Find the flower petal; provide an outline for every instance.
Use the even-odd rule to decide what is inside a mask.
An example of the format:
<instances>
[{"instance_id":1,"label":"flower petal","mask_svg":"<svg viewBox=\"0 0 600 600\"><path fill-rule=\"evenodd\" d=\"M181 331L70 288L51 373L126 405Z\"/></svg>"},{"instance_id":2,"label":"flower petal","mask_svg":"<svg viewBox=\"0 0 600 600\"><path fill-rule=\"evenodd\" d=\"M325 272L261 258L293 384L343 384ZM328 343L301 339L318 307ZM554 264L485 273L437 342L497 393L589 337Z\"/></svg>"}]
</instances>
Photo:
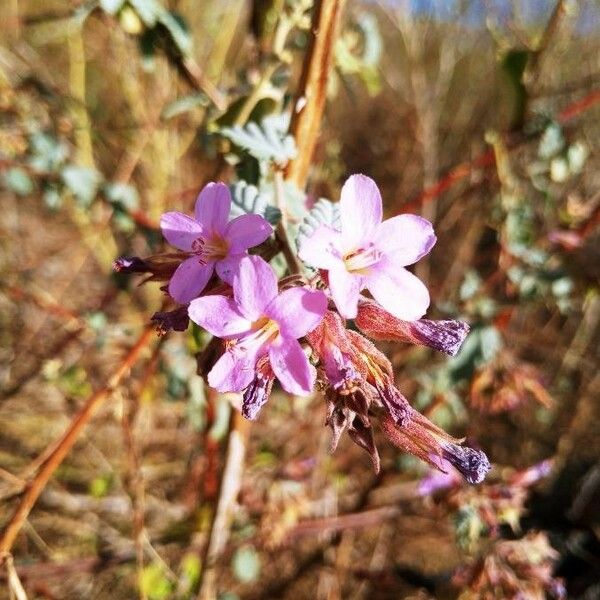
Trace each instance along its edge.
<instances>
[{"instance_id":1,"label":"flower petal","mask_svg":"<svg viewBox=\"0 0 600 600\"><path fill-rule=\"evenodd\" d=\"M241 392L250 384L254 377L256 361L256 355L236 352L234 351L226 351L215 364L208 375L208 384L219 392Z\"/></svg>"},{"instance_id":2,"label":"flower petal","mask_svg":"<svg viewBox=\"0 0 600 600\"><path fill-rule=\"evenodd\" d=\"M413 321L423 316L428 308L430 301L429 293L425 285L414 275L402 267L398 267L391 262L384 258L367 278L365 284L377 302L386 310L396 317L408 321Z\"/></svg>"},{"instance_id":3,"label":"flower petal","mask_svg":"<svg viewBox=\"0 0 600 600\"><path fill-rule=\"evenodd\" d=\"M377 185L370 177L360 175L353 175L346 180L341 192L340 208L342 241L344 253L359 248L365 243L373 240L376 229L382 220L382 199Z\"/></svg>"},{"instance_id":4,"label":"flower petal","mask_svg":"<svg viewBox=\"0 0 600 600\"><path fill-rule=\"evenodd\" d=\"M341 245L341 234L328 226L322 225L313 232L312 236L304 241L299 249L298 255L303 262L316 268L323 269L330 269L339 265L343 261L340 249Z\"/></svg>"},{"instance_id":5,"label":"flower petal","mask_svg":"<svg viewBox=\"0 0 600 600\"><path fill-rule=\"evenodd\" d=\"M272 301L266 309L266 315L278 323L282 336L296 339L301 337L316 328L322 319L327 307L327 298L321 290L310 290L305 288L295 287L282 292Z\"/></svg>"},{"instance_id":6,"label":"flower petal","mask_svg":"<svg viewBox=\"0 0 600 600\"><path fill-rule=\"evenodd\" d=\"M174 273L170 281L168 290L170 295L179 303L186 304L196 297L204 288L208 282L213 272L214 263L201 264L196 256L192 256L181 263Z\"/></svg>"},{"instance_id":7,"label":"flower petal","mask_svg":"<svg viewBox=\"0 0 600 600\"><path fill-rule=\"evenodd\" d=\"M399 266L411 265L427 254L436 242L436 237L434 233L432 224L427 220L417 215L403 214L384 221L378 227L374 238L377 248L390 257Z\"/></svg>"},{"instance_id":8,"label":"flower petal","mask_svg":"<svg viewBox=\"0 0 600 600\"><path fill-rule=\"evenodd\" d=\"M207 233L212 232L223 233L227 224L231 206L231 197L228 186L221 182L217 183L211 182L202 189L196 201L195 208L195 212L196 220L201 223Z\"/></svg>"},{"instance_id":9,"label":"flower petal","mask_svg":"<svg viewBox=\"0 0 600 600\"><path fill-rule=\"evenodd\" d=\"M355 318L357 313L357 308L359 293L363 286L364 277L350 273L342 266L333 269L329 270L328 275L330 291L339 313L345 318Z\"/></svg>"},{"instance_id":10,"label":"flower petal","mask_svg":"<svg viewBox=\"0 0 600 600\"><path fill-rule=\"evenodd\" d=\"M192 300L188 309L190 319L214 335L223 339L234 339L239 337L250 330L251 323L242 316L234 300L220 295L208 295Z\"/></svg>"},{"instance_id":11,"label":"flower petal","mask_svg":"<svg viewBox=\"0 0 600 600\"><path fill-rule=\"evenodd\" d=\"M239 273L240 261L248 254L244 253L230 256L216 262L216 270L218 275L221 280L230 285L233 285L234 277Z\"/></svg>"},{"instance_id":12,"label":"flower petal","mask_svg":"<svg viewBox=\"0 0 600 600\"><path fill-rule=\"evenodd\" d=\"M160 228L165 239L173 246L184 251L190 251L192 248L192 243L202 235L202 226L193 218L180 212L173 211L162 214L160 220Z\"/></svg>"},{"instance_id":13,"label":"flower petal","mask_svg":"<svg viewBox=\"0 0 600 600\"><path fill-rule=\"evenodd\" d=\"M245 256L240 260L238 273L233 277L233 284L234 296L241 312L249 321L254 321L264 314L264 310L276 296L278 291L276 276L269 264L258 256Z\"/></svg>"},{"instance_id":14,"label":"flower petal","mask_svg":"<svg viewBox=\"0 0 600 600\"><path fill-rule=\"evenodd\" d=\"M294 339L290 339L280 338L279 341L271 345L269 349L269 356L272 369L279 380L284 390L291 394L304 396L311 393L315 382L316 372L313 366L309 363L308 359L298 341Z\"/></svg>"},{"instance_id":15,"label":"flower petal","mask_svg":"<svg viewBox=\"0 0 600 600\"><path fill-rule=\"evenodd\" d=\"M265 241L273 233L273 228L262 216L255 214L246 214L238 217L229 222L226 227L224 233L224 237L230 243L229 251L233 254L238 254Z\"/></svg>"}]
</instances>

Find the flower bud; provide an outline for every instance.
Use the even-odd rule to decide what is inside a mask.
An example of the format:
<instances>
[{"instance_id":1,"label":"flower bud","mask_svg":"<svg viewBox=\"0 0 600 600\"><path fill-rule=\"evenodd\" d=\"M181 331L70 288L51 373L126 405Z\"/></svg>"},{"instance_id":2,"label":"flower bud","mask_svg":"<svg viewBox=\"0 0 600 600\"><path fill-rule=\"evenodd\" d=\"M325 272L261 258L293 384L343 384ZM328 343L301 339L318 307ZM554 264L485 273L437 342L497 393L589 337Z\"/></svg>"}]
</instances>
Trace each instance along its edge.
<instances>
[{"instance_id":1,"label":"flower bud","mask_svg":"<svg viewBox=\"0 0 600 600\"><path fill-rule=\"evenodd\" d=\"M438 321L423 319L412 321L405 321L397 318L385 310L373 300L361 299L355 321L358 328L366 335L373 339L383 341L397 341L427 346L452 356L456 355L469 331L469 325L465 322L454 320L442 320Z\"/></svg>"},{"instance_id":2,"label":"flower bud","mask_svg":"<svg viewBox=\"0 0 600 600\"><path fill-rule=\"evenodd\" d=\"M269 361L268 355L264 355L257 361L255 377L245 390L243 394L242 413L248 420L254 420L262 407L268 400L270 396L275 376Z\"/></svg>"},{"instance_id":3,"label":"flower bud","mask_svg":"<svg viewBox=\"0 0 600 600\"><path fill-rule=\"evenodd\" d=\"M151 321L155 324L158 335L164 335L170 331L185 331L189 325L188 308L186 304L171 311L157 312L152 316Z\"/></svg>"},{"instance_id":4,"label":"flower bud","mask_svg":"<svg viewBox=\"0 0 600 600\"><path fill-rule=\"evenodd\" d=\"M491 467L486 455L481 451L460 445L460 441L452 437L412 408L411 418L406 425L399 425L388 415L383 418L382 423L383 431L391 442L400 449L417 457L443 472L446 472L445 463L450 463L458 470L467 482L475 484L482 482Z\"/></svg>"}]
</instances>

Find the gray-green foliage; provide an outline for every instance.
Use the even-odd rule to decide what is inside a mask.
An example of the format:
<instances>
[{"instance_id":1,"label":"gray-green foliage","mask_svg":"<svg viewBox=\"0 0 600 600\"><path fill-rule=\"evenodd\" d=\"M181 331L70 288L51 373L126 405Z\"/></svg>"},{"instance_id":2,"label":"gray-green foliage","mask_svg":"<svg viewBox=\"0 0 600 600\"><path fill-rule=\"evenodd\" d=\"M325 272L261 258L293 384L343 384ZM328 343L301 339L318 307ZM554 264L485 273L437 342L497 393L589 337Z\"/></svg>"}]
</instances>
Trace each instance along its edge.
<instances>
[{"instance_id":1,"label":"gray-green foliage","mask_svg":"<svg viewBox=\"0 0 600 600\"><path fill-rule=\"evenodd\" d=\"M318 227L325 225L330 227L335 230L340 230L340 216L338 204L332 202L326 199L320 198L314 205L302 222L298 229L298 233L295 241L298 247L311 237Z\"/></svg>"},{"instance_id":2,"label":"gray-green foliage","mask_svg":"<svg viewBox=\"0 0 600 600\"><path fill-rule=\"evenodd\" d=\"M296 156L296 147L293 137L287 134L287 127L284 127L285 121L280 115L273 115L263 119L260 125L254 122L250 122L244 126L237 125L221 129L220 133L236 145L258 160L274 163L281 168Z\"/></svg>"},{"instance_id":3,"label":"gray-green foliage","mask_svg":"<svg viewBox=\"0 0 600 600\"><path fill-rule=\"evenodd\" d=\"M230 186L232 198L232 204L230 217L234 218L243 214L254 213L262 216L273 225L277 224L281 218L281 211L270 203L269 195L261 191L254 185L248 184L244 181L238 181Z\"/></svg>"}]
</instances>

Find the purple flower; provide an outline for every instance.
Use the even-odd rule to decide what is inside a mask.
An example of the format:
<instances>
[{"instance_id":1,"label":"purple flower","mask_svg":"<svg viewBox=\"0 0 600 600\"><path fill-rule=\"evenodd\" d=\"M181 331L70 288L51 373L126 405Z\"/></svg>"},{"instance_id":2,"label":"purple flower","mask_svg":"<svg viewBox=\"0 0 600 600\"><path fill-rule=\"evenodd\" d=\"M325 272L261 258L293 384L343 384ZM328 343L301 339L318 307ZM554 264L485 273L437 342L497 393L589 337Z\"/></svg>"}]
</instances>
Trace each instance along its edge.
<instances>
[{"instance_id":1,"label":"purple flower","mask_svg":"<svg viewBox=\"0 0 600 600\"><path fill-rule=\"evenodd\" d=\"M352 175L343 185L340 203L341 231L336 231L326 226L319 227L300 249L299 256L304 262L317 268L327 270L330 292L339 312L346 318L356 318L359 292L366 287L378 302L389 312L398 318L410 321L420 318L429 306L429 292L419 279L404 268L416 262L430 251L436 240L431 223L418 215L400 215L382 222L382 200L377 186L373 180L363 175Z\"/></svg>"},{"instance_id":2,"label":"purple flower","mask_svg":"<svg viewBox=\"0 0 600 600\"><path fill-rule=\"evenodd\" d=\"M222 280L230 284L242 257L247 254L247 250L265 241L273 231L271 225L261 216L254 214L242 215L228 222L231 205L231 197L228 187L222 183L209 183L200 192L195 205L195 216L191 217L179 212L167 212L161 216L160 225L164 237L173 246L185 252L188 257L178 266L169 283L169 293L174 299L183 304L188 303L204 289L215 269Z\"/></svg>"},{"instance_id":3,"label":"purple flower","mask_svg":"<svg viewBox=\"0 0 600 600\"><path fill-rule=\"evenodd\" d=\"M192 301L189 308L190 319L216 336L229 341L225 352L214 366L208 375L209 384L220 392L239 392L248 387L255 378L257 361L267 355L273 372L287 392L298 395L308 395L312 390L315 379L315 369L310 364L298 340L314 329L322 319L327 307L327 298L322 291L296 287L278 293L277 279L271 267L258 256L247 256L240 260L238 269L233 278L233 299L219 295L203 296Z\"/></svg>"}]
</instances>

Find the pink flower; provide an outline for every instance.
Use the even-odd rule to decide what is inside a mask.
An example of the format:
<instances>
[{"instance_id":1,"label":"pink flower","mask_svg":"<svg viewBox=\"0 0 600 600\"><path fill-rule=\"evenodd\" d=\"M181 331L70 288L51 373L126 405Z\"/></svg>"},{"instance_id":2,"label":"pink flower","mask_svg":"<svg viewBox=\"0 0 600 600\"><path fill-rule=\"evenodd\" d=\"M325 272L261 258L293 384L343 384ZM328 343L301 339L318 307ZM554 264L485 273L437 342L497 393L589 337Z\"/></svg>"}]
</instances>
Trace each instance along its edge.
<instances>
[{"instance_id":1,"label":"pink flower","mask_svg":"<svg viewBox=\"0 0 600 600\"><path fill-rule=\"evenodd\" d=\"M418 215L400 215L382 222L382 202L379 190L373 180L363 175L352 175L343 185L340 203L341 231L336 231L326 226L319 227L300 249L299 256L304 262L317 268L327 270L330 292L340 314L347 318L356 318L360 290L367 288L375 299L389 312L398 318L409 321L422 317L429 305L429 292L419 279L404 268L416 262L430 251L436 241L431 223Z\"/></svg>"},{"instance_id":2,"label":"pink flower","mask_svg":"<svg viewBox=\"0 0 600 600\"><path fill-rule=\"evenodd\" d=\"M160 225L164 237L173 246L184 252L189 256L178 266L169 283L169 293L174 299L183 304L188 303L204 289L215 269L222 280L230 284L233 276L237 270L240 259L247 254L247 249L262 243L270 236L273 230L270 224L261 216L254 214L242 215L228 222L231 205L231 197L228 187L222 183L209 183L200 192L195 205L195 216L191 217L179 212L167 212L161 216Z\"/></svg>"},{"instance_id":3,"label":"pink flower","mask_svg":"<svg viewBox=\"0 0 600 600\"><path fill-rule=\"evenodd\" d=\"M257 361L267 354L273 371L287 392L298 395L308 395L312 390L315 379L315 369L310 364L298 340L314 329L322 319L327 306L327 298L323 292L300 287L291 288L279 293L275 274L269 265L256 255L241 258L237 272L233 277L233 298L217 295L203 296L192 301L189 307L190 319L216 336L230 341L225 352L207 375L209 384L219 391L237 392L245 389L255 378Z\"/></svg>"}]
</instances>

